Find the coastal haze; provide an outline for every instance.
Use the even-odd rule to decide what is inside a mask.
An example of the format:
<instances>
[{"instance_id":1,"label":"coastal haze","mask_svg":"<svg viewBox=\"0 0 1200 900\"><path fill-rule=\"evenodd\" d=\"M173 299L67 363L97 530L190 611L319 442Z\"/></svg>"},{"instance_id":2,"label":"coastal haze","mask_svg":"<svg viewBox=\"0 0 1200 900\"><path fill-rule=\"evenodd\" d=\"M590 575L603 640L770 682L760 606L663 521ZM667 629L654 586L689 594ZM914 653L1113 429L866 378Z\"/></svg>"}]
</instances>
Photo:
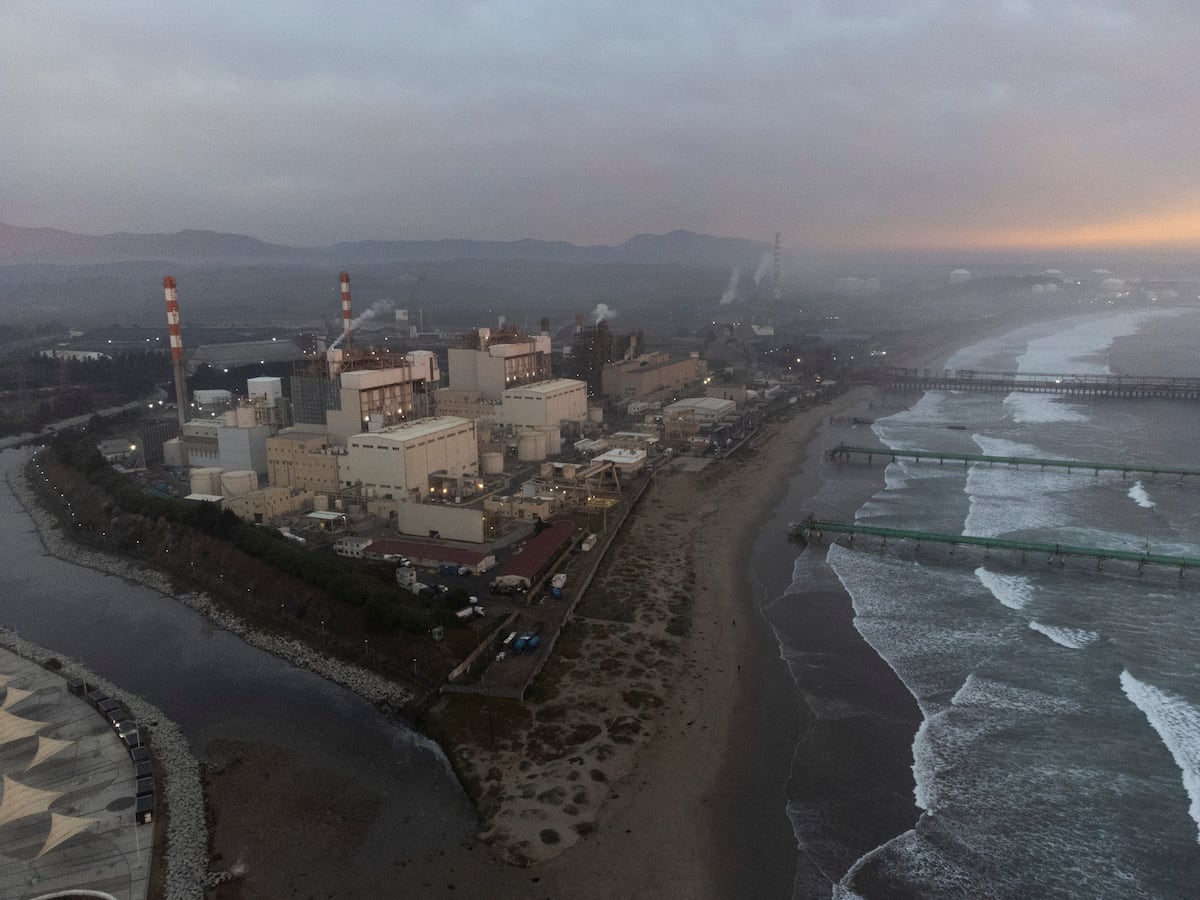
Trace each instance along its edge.
<instances>
[{"instance_id":1,"label":"coastal haze","mask_svg":"<svg viewBox=\"0 0 1200 900\"><path fill-rule=\"evenodd\" d=\"M454 3L328 11L328 5L48 7L0 11L0 125L6 138L0 194L0 510L15 565L1 573L0 625L144 698L177 723L204 773L210 870L245 866L212 896L572 896L870 898L945 896L1190 897L1200 862L1200 640L1195 400L1068 387L1200 379L1200 178L1197 174L1200 18L1184 3L907 2L656 4L613 10L576 3ZM646 472L629 476L613 506L554 511L601 537L597 550L563 555L568 611L517 701L499 691L448 697L451 645L490 647L506 597L487 594L487 633L447 616L447 644L363 624L361 613L273 596L258 570L228 570L247 619L272 640L245 640L188 606L225 571L146 579L149 540L71 551L41 446L99 427L110 405L175 426L162 279L176 277L184 347L214 361L189 368L190 387L245 393L248 378L301 376L301 358L236 357L235 346L432 354L452 387L451 353L544 335L554 378L586 380L585 414L554 459L586 464L578 445L637 428L655 432ZM649 352L704 368L651 403L602 391L601 369ZM1096 559L805 531L806 520L1095 549ZM403 713L288 656L293 638L421 696ZM1164 475L892 458L890 450L1101 462L1188 472ZM662 405L738 396L731 418L685 434ZM538 494L514 430L493 492ZM893 365L958 381L897 390L883 373ZM516 519L492 549L505 561L540 531ZM187 493L160 450L142 487ZM1106 559L1104 550L1179 558L1178 571ZM870 462L828 455L838 443L880 451ZM1046 376L1043 393L1018 389L1032 375ZM340 305L353 284L353 329Z\"/></svg>"}]
</instances>

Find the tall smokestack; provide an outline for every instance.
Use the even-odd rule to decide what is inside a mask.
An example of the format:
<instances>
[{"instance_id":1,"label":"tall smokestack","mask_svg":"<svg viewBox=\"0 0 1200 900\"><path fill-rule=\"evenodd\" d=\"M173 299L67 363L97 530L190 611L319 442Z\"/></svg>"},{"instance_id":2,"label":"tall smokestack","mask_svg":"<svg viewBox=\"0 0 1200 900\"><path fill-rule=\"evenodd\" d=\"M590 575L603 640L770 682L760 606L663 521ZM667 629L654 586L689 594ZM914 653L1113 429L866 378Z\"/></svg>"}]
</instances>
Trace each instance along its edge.
<instances>
[{"instance_id":1,"label":"tall smokestack","mask_svg":"<svg viewBox=\"0 0 1200 900\"><path fill-rule=\"evenodd\" d=\"M781 300L781 234L777 231L775 235L773 258L773 300Z\"/></svg>"},{"instance_id":2,"label":"tall smokestack","mask_svg":"<svg viewBox=\"0 0 1200 900\"><path fill-rule=\"evenodd\" d=\"M170 350L175 384L177 413L181 431L186 421L187 392L185 379L184 360L176 285L174 276L165 276L163 280L169 335ZM186 466L186 456L183 461Z\"/></svg>"},{"instance_id":3,"label":"tall smokestack","mask_svg":"<svg viewBox=\"0 0 1200 900\"><path fill-rule=\"evenodd\" d=\"M548 335L550 331L550 321L548 317L543 317L540 321L540 326L541 334Z\"/></svg>"},{"instance_id":4,"label":"tall smokestack","mask_svg":"<svg viewBox=\"0 0 1200 900\"><path fill-rule=\"evenodd\" d=\"M576 316L575 333L578 334L582 332L583 328L583 313L577 313Z\"/></svg>"},{"instance_id":5,"label":"tall smokestack","mask_svg":"<svg viewBox=\"0 0 1200 900\"><path fill-rule=\"evenodd\" d=\"M348 344L350 340L350 327L352 320L351 293L350 292L350 277L348 273L344 272L340 274L341 288L343 330L344 342Z\"/></svg>"}]
</instances>

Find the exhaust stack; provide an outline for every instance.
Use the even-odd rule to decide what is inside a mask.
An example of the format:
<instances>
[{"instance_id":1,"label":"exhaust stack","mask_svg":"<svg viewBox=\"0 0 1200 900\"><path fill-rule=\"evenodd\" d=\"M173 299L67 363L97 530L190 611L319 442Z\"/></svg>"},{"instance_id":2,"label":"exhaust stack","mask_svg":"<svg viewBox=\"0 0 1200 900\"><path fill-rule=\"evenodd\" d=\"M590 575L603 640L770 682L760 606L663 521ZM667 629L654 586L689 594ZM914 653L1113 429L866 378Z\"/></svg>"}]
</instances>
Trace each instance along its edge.
<instances>
[{"instance_id":1,"label":"exhaust stack","mask_svg":"<svg viewBox=\"0 0 1200 900\"><path fill-rule=\"evenodd\" d=\"M342 338L338 339L349 343L350 339L350 328L352 321L352 314L350 284L350 275L344 271L340 276L341 286L343 329Z\"/></svg>"},{"instance_id":2,"label":"exhaust stack","mask_svg":"<svg viewBox=\"0 0 1200 900\"><path fill-rule=\"evenodd\" d=\"M167 316L170 348L176 396L176 405L181 434L186 421L186 408L188 400L185 377L184 361L176 283L174 276L164 276L163 283ZM186 455L182 462L187 465Z\"/></svg>"}]
</instances>

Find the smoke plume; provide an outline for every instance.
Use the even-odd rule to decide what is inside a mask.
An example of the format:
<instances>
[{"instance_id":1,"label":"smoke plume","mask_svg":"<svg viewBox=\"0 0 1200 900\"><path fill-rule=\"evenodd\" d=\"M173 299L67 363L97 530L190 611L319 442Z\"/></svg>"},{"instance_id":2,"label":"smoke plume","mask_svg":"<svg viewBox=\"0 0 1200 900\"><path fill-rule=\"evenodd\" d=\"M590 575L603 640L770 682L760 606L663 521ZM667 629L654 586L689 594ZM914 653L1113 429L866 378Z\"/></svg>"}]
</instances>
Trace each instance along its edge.
<instances>
[{"instance_id":1,"label":"smoke plume","mask_svg":"<svg viewBox=\"0 0 1200 900\"><path fill-rule=\"evenodd\" d=\"M590 314L594 325L598 325L603 320L613 320L617 315L617 311L604 303L599 303Z\"/></svg>"},{"instance_id":2,"label":"smoke plume","mask_svg":"<svg viewBox=\"0 0 1200 900\"><path fill-rule=\"evenodd\" d=\"M333 343L329 349L336 349L348 334L364 322L369 320L384 312L391 310L393 307L392 301L384 299L377 301L368 309L352 320L343 332Z\"/></svg>"},{"instance_id":3,"label":"smoke plume","mask_svg":"<svg viewBox=\"0 0 1200 900\"><path fill-rule=\"evenodd\" d=\"M741 276L741 268L735 267L732 272L729 282L725 290L720 299L720 305L727 305L735 300L737 296L738 283Z\"/></svg>"},{"instance_id":4,"label":"smoke plume","mask_svg":"<svg viewBox=\"0 0 1200 900\"><path fill-rule=\"evenodd\" d=\"M772 254L764 253L761 257L753 277L754 282L756 287L760 285L762 278L767 274L771 267L773 262Z\"/></svg>"}]
</instances>

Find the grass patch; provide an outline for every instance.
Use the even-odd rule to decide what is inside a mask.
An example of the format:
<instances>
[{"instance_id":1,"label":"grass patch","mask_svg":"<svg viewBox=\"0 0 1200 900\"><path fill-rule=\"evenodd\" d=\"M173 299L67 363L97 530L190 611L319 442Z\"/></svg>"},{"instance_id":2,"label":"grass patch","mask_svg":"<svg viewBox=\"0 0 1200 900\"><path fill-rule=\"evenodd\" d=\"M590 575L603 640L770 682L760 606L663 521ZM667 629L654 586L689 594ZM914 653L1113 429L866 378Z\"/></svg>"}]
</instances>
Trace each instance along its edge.
<instances>
[{"instance_id":1,"label":"grass patch","mask_svg":"<svg viewBox=\"0 0 1200 900\"><path fill-rule=\"evenodd\" d=\"M604 591L590 591L578 608L579 615L589 618L616 622L629 623L635 622L636 604L633 600L619 598Z\"/></svg>"}]
</instances>

